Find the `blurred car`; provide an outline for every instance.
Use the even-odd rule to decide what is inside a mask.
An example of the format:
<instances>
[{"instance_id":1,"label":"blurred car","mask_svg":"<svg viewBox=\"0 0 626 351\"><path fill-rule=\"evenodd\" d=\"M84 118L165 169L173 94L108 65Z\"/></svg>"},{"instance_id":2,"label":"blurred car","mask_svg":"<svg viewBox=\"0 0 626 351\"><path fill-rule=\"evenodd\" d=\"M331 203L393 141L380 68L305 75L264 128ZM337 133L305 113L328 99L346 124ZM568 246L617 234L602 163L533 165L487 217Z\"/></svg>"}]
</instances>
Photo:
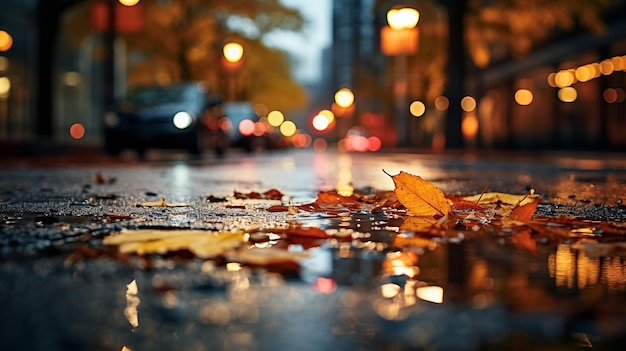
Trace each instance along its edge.
<instances>
[{"instance_id":1,"label":"blurred car","mask_svg":"<svg viewBox=\"0 0 626 351\"><path fill-rule=\"evenodd\" d=\"M148 148L171 149L183 149L195 155L201 154L206 150L211 149L219 155L223 154L230 144L227 134L221 126L224 117L221 100L207 89L202 83L194 82L187 82L168 86L151 86L138 88L131 91L126 99L119 104L114 110L107 112L104 116L104 147L106 152L112 154L118 154L125 149L134 149L142 156Z\"/></svg>"}]
</instances>

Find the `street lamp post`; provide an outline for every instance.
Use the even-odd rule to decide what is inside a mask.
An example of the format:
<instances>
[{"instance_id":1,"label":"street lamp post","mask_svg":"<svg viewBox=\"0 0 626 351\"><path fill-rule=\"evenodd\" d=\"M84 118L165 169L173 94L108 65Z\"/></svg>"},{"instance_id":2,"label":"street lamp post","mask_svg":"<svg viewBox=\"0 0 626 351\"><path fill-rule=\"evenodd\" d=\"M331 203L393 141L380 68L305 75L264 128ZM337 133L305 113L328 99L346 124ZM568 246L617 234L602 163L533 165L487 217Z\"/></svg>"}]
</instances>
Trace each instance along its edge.
<instances>
[{"instance_id":1,"label":"street lamp post","mask_svg":"<svg viewBox=\"0 0 626 351\"><path fill-rule=\"evenodd\" d=\"M402 7L404 8L393 8L387 12L387 19L389 26L382 27L381 34L381 49L384 54L395 58L394 101L394 112L396 120L396 127L398 139L398 146L408 146L410 142L410 131L408 127L408 114L407 93L408 89L407 68L407 55L416 53L418 49L419 32L416 26L419 20L419 13L416 9Z\"/></svg>"}]
</instances>

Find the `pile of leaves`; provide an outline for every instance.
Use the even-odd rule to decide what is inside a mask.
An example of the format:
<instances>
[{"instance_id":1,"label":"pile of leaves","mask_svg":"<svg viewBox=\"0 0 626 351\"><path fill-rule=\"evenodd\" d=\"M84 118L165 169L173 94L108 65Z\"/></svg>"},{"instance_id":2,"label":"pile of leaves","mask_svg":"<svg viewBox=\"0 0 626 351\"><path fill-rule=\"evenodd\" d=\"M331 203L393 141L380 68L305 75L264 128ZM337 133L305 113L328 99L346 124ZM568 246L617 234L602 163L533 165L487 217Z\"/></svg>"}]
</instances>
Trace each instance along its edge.
<instances>
[{"instance_id":1,"label":"pile of leaves","mask_svg":"<svg viewBox=\"0 0 626 351\"><path fill-rule=\"evenodd\" d=\"M581 240L580 248L591 254L612 253L626 251L626 245L618 241L626 238L626 224L622 222L589 222L566 216L554 217L535 216L536 209L542 198L531 190L524 194L511 194L485 191L481 193L464 196L444 194L439 188L421 177L404 172L390 176L395 185L394 191L366 193L357 193L347 196L331 191L318 192L315 202L301 204L278 204L267 207L269 212L283 212L296 216L306 213L317 213L329 216L339 216L365 213L374 215L402 218L403 222L393 244L399 248L427 243L434 237L452 237L461 233L479 235L486 233L496 233L501 236L506 235L515 246L531 252L537 251L536 243L539 238ZM126 230L105 238L104 244L118 246L121 253L148 254L163 254L185 250L200 258L222 257L252 265L297 264L298 260L308 257L306 249L317 246L329 238L348 241L353 238L342 236L339 232L313 227L305 227L295 219L271 228L250 228L237 232L218 232L191 230ZM282 201L284 195L275 188L262 193L253 192L249 193L235 192L234 198L241 200L258 199ZM160 202L140 204L144 206L186 206L186 204L168 204L163 198ZM304 252L290 252L288 246L296 242L304 248ZM209 195L207 202L228 202Z\"/></svg>"}]
</instances>

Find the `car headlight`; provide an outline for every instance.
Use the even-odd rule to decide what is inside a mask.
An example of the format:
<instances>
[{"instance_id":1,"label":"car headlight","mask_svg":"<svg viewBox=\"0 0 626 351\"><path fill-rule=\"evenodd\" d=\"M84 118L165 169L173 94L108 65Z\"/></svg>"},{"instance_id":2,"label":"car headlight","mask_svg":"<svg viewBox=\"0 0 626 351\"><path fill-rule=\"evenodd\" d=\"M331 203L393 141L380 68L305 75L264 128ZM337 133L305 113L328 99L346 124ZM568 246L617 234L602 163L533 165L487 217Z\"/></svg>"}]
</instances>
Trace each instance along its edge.
<instances>
[{"instance_id":1,"label":"car headlight","mask_svg":"<svg viewBox=\"0 0 626 351\"><path fill-rule=\"evenodd\" d=\"M104 122L107 127L113 128L118 126L119 124L119 116L114 112L110 111L106 113L105 113L103 117Z\"/></svg>"},{"instance_id":2,"label":"car headlight","mask_svg":"<svg viewBox=\"0 0 626 351\"><path fill-rule=\"evenodd\" d=\"M175 127L182 130L183 129L187 128L191 125L193 121L193 117L187 112L182 111L177 113L176 113L173 118L173 123Z\"/></svg>"}]
</instances>

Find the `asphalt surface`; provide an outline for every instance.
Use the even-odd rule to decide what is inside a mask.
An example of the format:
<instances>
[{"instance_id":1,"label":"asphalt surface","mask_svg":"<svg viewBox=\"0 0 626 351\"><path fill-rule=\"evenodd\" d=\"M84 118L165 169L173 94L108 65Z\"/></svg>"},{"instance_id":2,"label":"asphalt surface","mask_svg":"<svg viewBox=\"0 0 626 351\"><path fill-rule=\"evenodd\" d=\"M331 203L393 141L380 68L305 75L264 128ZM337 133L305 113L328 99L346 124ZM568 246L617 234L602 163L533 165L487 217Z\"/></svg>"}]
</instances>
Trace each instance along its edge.
<instances>
[{"instance_id":1,"label":"asphalt surface","mask_svg":"<svg viewBox=\"0 0 626 351\"><path fill-rule=\"evenodd\" d=\"M522 155L378 153L370 154L318 153L294 150L255 155L232 154L222 158L189 159L175 153L151 153L145 162L126 155L118 159L92 154L9 158L0 169L0 301L3 305L0 326L0 349L5 350L336 350L341 349L382 350L440 349L463 350L492 349L573 349L590 345L602 349L617 349L626 339L626 261L621 253L590 259L572 247L573 241L547 242L533 254L508 246L502 236L441 243L436 248L417 250L420 273L417 280L379 274L387 253L368 249L367 242L389 243L397 231L397 219L355 214L347 217L301 216L295 220L328 228L345 228L369 238L352 244L349 257L338 252L337 242L323 245L298 273L280 274L264 269L227 270L226 261L164 255L120 257L102 244L102 239L125 228L207 229L221 231L274 226L295 219L288 213L266 211L275 201L233 199L233 193L279 189L285 196L277 203L294 204L312 202L319 191L351 188L365 191L393 189L393 181L384 173L410 172L431 181L448 194L477 194L484 190L522 194L532 188L543 197L536 214L548 216L569 215L583 220L624 223L626 216L626 159L620 155L542 154ZM382 287L391 282L405 290L426 284L445 288L443 303L417 301L409 294L381 295ZM169 203L188 203L188 207L157 208L136 206L163 198ZM226 198L228 205L206 201L209 196Z\"/></svg>"}]
</instances>

